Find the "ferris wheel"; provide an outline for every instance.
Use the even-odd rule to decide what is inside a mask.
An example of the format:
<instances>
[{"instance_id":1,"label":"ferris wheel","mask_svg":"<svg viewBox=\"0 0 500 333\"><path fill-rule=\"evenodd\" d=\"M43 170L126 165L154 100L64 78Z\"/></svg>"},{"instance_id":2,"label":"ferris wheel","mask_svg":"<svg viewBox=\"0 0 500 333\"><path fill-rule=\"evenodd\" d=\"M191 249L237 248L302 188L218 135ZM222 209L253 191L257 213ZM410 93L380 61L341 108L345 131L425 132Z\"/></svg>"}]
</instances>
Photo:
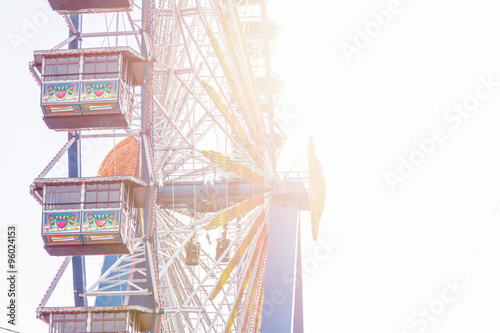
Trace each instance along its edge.
<instances>
[{"instance_id":1,"label":"ferris wheel","mask_svg":"<svg viewBox=\"0 0 500 333\"><path fill-rule=\"evenodd\" d=\"M310 210L314 240L318 234L318 227L325 200L325 180L311 140L309 150L309 172L277 173L276 164L286 137L274 122L273 112L283 83L270 67L270 59L279 28L267 17L265 0L197 0L175 1L91 0L87 1L49 0L51 7L62 15L69 28L69 37L51 50L35 51L30 70L40 86L43 119L50 130L68 131L68 141L31 187L31 193L42 205L42 237L45 249L50 255L66 257L36 314L49 324L49 332L297 332L303 331L300 244L298 217L299 210ZM112 146L94 177L82 177L80 143L93 138L112 140ZM75 305L71 307L47 307L47 301L71 262L73 266L74 295ZM86 281L85 256L105 255L102 271L97 281ZM68 178L50 178L50 171L65 154L69 159Z\"/></svg>"}]
</instances>

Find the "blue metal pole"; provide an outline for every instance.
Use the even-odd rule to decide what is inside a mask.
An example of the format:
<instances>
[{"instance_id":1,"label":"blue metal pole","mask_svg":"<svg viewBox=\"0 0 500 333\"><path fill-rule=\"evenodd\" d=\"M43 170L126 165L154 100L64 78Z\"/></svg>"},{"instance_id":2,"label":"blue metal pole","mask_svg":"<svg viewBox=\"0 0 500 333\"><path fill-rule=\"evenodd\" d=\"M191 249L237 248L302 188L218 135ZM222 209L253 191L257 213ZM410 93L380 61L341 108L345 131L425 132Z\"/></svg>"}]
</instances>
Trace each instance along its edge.
<instances>
[{"instance_id":1,"label":"blue metal pole","mask_svg":"<svg viewBox=\"0 0 500 333\"><path fill-rule=\"evenodd\" d=\"M142 166L142 179L148 183L151 181L151 173L146 162L149 157L149 145L144 138L147 138L153 146L152 137L152 130L150 126L150 113L149 106L146 102L149 88L144 83L141 87L141 125L143 137L141 154ZM148 189L146 205L144 209L144 233L146 248L153 244L152 234L154 195L154 190ZM150 0L142 0L142 25L141 46L141 54L148 60L150 56L147 49L145 34L147 33L149 14L149 8ZM148 249L146 249L146 261L140 264L145 266L147 272L145 285L150 292L153 292L153 284L156 284L154 272L152 266L154 261L150 256ZM131 304L138 304L149 308L154 309L156 301L154 296L132 296L130 299ZM151 332L157 332L157 328L159 324L159 316L154 316L152 326ZM149 72L149 62L146 66L146 82L150 81ZM142 228L137 228L139 232ZM141 287L145 286L141 283Z\"/></svg>"},{"instance_id":2,"label":"blue metal pole","mask_svg":"<svg viewBox=\"0 0 500 333\"><path fill-rule=\"evenodd\" d=\"M150 113L149 106L145 104L148 92L145 83L141 87L141 123L142 133L151 141L152 136L151 133L151 128L149 128L150 116L149 111ZM146 161L149 157L149 147L146 142L143 142L143 146L141 151L142 167L142 180L143 180L149 183L151 180L151 176L148 164ZM149 238L148 234L150 231L151 223L150 219L151 215L153 202L152 201L152 192L149 188L146 207L144 212L145 218L144 225L145 229L144 232L146 237ZM149 0L142 0L142 6L143 10L142 17L142 30L144 31L148 24ZM147 41L143 33L141 36L141 53L147 60L149 56L146 45ZM149 63L146 63L146 81L148 81Z\"/></svg>"},{"instance_id":3,"label":"blue metal pole","mask_svg":"<svg viewBox=\"0 0 500 333\"><path fill-rule=\"evenodd\" d=\"M298 237L296 265L296 270L295 295L294 314L293 333L304 333L303 316L303 303L302 280L301 244L300 227L299 223L298 232Z\"/></svg>"},{"instance_id":4,"label":"blue metal pole","mask_svg":"<svg viewBox=\"0 0 500 333\"><path fill-rule=\"evenodd\" d=\"M300 262L297 258L300 253L298 233L298 213L299 209L297 200L280 198L275 198L269 215L268 228L268 243L266 265L263 308L262 312L261 333L287 333L294 332L293 327L300 327L300 319L295 323L294 315L298 315L300 308L298 291L300 287Z\"/></svg>"},{"instance_id":5,"label":"blue metal pole","mask_svg":"<svg viewBox=\"0 0 500 333\"><path fill-rule=\"evenodd\" d=\"M78 297L85 291L86 284L85 256L74 256L72 259L74 295L74 300L75 306L87 306L87 299ZM70 178L82 176L81 167L81 142L79 138L81 132L76 132L77 139L73 145L68 149L68 175ZM77 38L69 44L68 49L74 49L79 48L81 44L78 34L80 33L82 24L81 15L70 15L70 19L77 31ZM68 132L68 138L71 139L72 134ZM71 31L69 36L72 36Z\"/></svg>"}]
</instances>

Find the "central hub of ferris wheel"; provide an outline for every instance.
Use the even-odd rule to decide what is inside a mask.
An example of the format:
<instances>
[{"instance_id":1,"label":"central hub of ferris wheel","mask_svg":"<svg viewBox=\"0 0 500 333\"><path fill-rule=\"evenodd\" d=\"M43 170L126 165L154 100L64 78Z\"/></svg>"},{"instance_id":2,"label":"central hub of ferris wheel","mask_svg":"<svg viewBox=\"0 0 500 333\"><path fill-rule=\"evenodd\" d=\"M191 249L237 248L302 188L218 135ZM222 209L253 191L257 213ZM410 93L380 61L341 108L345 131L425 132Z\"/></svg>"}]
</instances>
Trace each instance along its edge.
<instances>
[{"instance_id":1,"label":"central hub of ferris wheel","mask_svg":"<svg viewBox=\"0 0 500 333\"><path fill-rule=\"evenodd\" d=\"M68 132L68 141L31 186L31 193L42 206L41 234L43 245L49 256L67 256L37 310L38 317L48 323L51 332L303 332L300 238L298 216L300 210L311 210L313 240L317 238L320 218L325 204L325 179L311 140L309 146L309 172L276 173L276 161L283 137L275 124L273 111L281 90L282 80L271 70L270 58L279 27L267 17L267 0L189 0L185 1L151 0L48 0L69 27L69 37L53 49L35 51L30 70L40 86L40 103L43 119L50 130ZM81 143L99 138L110 149L97 171L86 176L82 171ZM73 305L51 304L51 296L71 262L73 270ZM85 257L104 256L98 281L87 283ZM51 174L64 155L69 159L67 177L56 177Z\"/></svg>"}]
</instances>

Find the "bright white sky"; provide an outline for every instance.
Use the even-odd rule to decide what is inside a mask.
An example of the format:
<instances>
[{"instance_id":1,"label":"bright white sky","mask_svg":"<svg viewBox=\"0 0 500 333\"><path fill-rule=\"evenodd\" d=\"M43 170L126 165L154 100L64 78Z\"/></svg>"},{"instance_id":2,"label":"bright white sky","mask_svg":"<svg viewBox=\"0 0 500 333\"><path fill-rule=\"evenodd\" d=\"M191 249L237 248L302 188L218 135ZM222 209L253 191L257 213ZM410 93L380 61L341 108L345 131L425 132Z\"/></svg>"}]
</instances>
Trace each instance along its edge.
<instances>
[{"instance_id":1,"label":"bright white sky","mask_svg":"<svg viewBox=\"0 0 500 333\"><path fill-rule=\"evenodd\" d=\"M433 0L321 1L274 0L268 14L282 26L274 59L274 68L287 83L278 109L287 114L283 125L291 138L286 159L293 161L312 135L327 178L328 197L319 237L323 243L312 244L310 227L305 214L302 224L303 238L305 318L306 332L388 332L397 333L436 332L443 333L499 331L500 270L497 265L500 254L500 216L494 214L500 195L500 85L484 85L481 78L500 83L499 3L492 0ZM0 326L24 332L45 332L47 326L35 318L35 309L62 261L48 256L43 249L40 234L40 207L28 194L28 186L66 141L66 135L48 130L41 119L38 88L27 69L33 50L51 48L65 38L66 32L62 18L55 16L42 24L15 49L7 37L12 33L22 36L24 22L43 12L37 0L26 0L21 3L8 2L0 14L0 35L2 74L0 82L3 120L0 124L3 190L0 195L4 217L0 223L0 248L6 249L6 225L17 223L19 238L18 312L19 327L8 327L4 310L0 311ZM431 152L425 157L415 142L428 142L438 130L438 142L425 147ZM463 281L464 288L450 305L446 304L453 296L451 286L457 278ZM0 307L5 309L7 286L0 272ZM373 13L390 8L390 16L378 14L385 26L378 29ZM462 111L462 117L449 108L465 102L471 111ZM321 245L333 242L335 247L328 256ZM359 46L348 60L340 47L352 51ZM1 256L0 271L5 273L6 256ZM419 165L413 168L401 162L410 159ZM385 179L390 171L395 191ZM361 36L359 30L371 29L370 36Z\"/></svg>"}]
</instances>

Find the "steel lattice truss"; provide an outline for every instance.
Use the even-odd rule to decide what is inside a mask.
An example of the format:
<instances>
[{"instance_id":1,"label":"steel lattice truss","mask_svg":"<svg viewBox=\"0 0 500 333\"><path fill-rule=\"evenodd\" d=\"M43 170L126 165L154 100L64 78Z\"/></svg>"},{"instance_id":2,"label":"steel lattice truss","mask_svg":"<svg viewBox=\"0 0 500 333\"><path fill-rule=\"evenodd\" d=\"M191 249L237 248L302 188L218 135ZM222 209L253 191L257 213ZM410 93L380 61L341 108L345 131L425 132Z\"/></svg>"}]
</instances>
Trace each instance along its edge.
<instances>
[{"instance_id":1,"label":"steel lattice truss","mask_svg":"<svg viewBox=\"0 0 500 333\"><path fill-rule=\"evenodd\" d=\"M270 181L272 177L272 172L267 145L268 139L253 75L252 63L263 62L257 57L251 58L244 40L243 26L237 13L238 6L220 1L160 1L157 5L153 42L156 60L154 72L153 88L155 144L155 161L157 172L162 174L164 180L192 178L211 172L210 163L203 155L203 149L218 148L216 150L246 166L259 171ZM262 155L264 161L259 161Z\"/></svg>"},{"instance_id":2,"label":"steel lattice truss","mask_svg":"<svg viewBox=\"0 0 500 333\"><path fill-rule=\"evenodd\" d=\"M245 35L245 30L251 32L252 24L261 20L260 4L236 3L229 1L160 1L156 3L152 41L155 60L153 86L154 134L154 155L156 175L165 182L221 181L236 175L207 157L203 150L216 151L245 167L263 176L267 185L272 183L273 173L267 132L254 74L265 75L264 43L261 31ZM233 258L238 250L242 252L240 259L215 299L210 297L229 264L216 259L206 246L202 246L198 266L185 266L185 245L204 232L203 228L213 216L222 213L205 214L195 207L189 218L176 217L176 212L157 207L155 243L158 268L158 294L164 313L161 324L161 332L190 332L257 331L263 293L264 265L259 265L265 258L264 240L266 236L265 222L260 226L248 245L245 240L260 214L269 212L271 197L267 196L264 204L225 225L231 244L226 252L230 251Z\"/></svg>"},{"instance_id":3,"label":"steel lattice truss","mask_svg":"<svg viewBox=\"0 0 500 333\"><path fill-rule=\"evenodd\" d=\"M159 271L158 276L160 297L165 313L162 324L162 332L223 332L228 326L228 322L235 307L238 294L241 290L247 272L253 273L251 285L258 287L260 274L256 274L258 267L253 266L254 272L250 271L252 264L252 256L262 250L261 244L255 241L247 248L230 279L226 283L222 292L213 300L209 298L228 264L215 259L212 253L202 248L199 265L195 267L186 266L183 248L187 243L202 227L201 223L193 229L165 214L160 218L167 229L159 227L157 238ZM243 240L254 222L260 211L258 210L249 214L237 223L233 223L229 226L232 242L228 249L240 247ZM255 239L262 238L266 232L264 223L258 230ZM238 322L236 331L242 331L242 322ZM267 201L262 210L268 210L269 205Z\"/></svg>"}]
</instances>

